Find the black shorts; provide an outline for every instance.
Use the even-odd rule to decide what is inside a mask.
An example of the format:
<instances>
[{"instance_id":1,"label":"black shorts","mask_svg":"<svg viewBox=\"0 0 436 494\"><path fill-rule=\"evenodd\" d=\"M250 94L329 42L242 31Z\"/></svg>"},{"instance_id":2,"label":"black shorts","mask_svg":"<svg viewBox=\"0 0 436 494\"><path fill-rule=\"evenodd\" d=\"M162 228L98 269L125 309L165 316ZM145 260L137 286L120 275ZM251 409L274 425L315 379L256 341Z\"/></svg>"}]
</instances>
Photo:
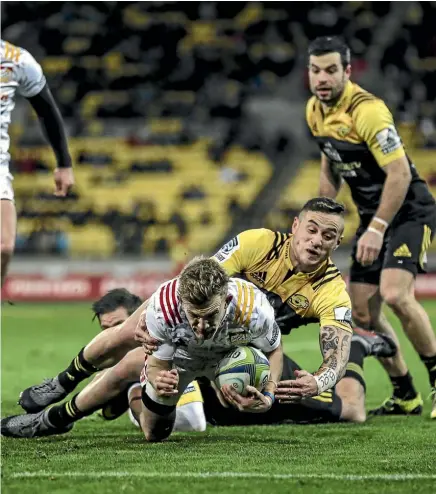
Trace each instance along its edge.
<instances>
[{"instance_id":1,"label":"black shorts","mask_svg":"<svg viewBox=\"0 0 436 494\"><path fill-rule=\"evenodd\" d=\"M388 268L393 268L402 269L410 272L415 276L419 273L426 273L426 253L434 236L436 228L436 207L429 209L429 213L422 217L404 222L391 226L386 234L382 249L378 258L371 266L363 266L356 261L357 243L360 237L366 230L368 224L362 223L358 229L353 242L352 259L352 263L350 269L350 282L379 285L382 270Z\"/></svg>"},{"instance_id":2,"label":"black shorts","mask_svg":"<svg viewBox=\"0 0 436 494\"><path fill-rule=\"evenodd\" d=\"M231 407L225 408L221 405L213 389L207 380L198 380L204 401L204 409L207 422L212 425L221 426L269 425L283 423L310 423L333 422L339 421L342 408L342 403L340 398L336 394L334 390L325 393L320 397L306 399L297 404L281 404L276 401L268 412L259 414L243 413ZM294 361L285 355L282 377L282 380L295 379L294 370L301 368Z\"/></svg>"}]
</instances>

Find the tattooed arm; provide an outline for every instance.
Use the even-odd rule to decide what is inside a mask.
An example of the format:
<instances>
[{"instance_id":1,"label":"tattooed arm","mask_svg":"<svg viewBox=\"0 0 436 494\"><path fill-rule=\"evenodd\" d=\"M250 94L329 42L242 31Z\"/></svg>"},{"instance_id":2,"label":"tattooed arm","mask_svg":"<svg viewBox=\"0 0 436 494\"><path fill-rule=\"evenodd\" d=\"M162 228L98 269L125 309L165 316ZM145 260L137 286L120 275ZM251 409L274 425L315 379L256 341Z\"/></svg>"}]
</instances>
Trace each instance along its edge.
<instances>
[{"instance_id":1,"label":"tattooed arm","mask_svg":"<svg viewBox=\"0 0 436 494\"><path fill-rule=\"evenodd\" d=\"M320 332L320 345L323 358L323 362L320 368L314 374L318 389L318 394L331 388L342 378L345 373L346 366L348 362L351 342L351 334L344 329L334 326L323 326Z\"/></svg>"},{"instance_id":2,"label":"tattooed arm","mask_svg":"<svg viewBox=\"0 0 436 494\"><path fill-rule=\"evenodd\" d=\"M276 397L280 402L285 403L296 401L305 398L318 395L334 386L344 375L349 356L351 340L351 334L347 331L341 328L334 326L323 326L320 332L320 345L323 358L323 362L320 368L313 375L304 370L298 370L294 372L296 379L292 380L280 381L276 393Z\"/></svg>"}]
</instances>

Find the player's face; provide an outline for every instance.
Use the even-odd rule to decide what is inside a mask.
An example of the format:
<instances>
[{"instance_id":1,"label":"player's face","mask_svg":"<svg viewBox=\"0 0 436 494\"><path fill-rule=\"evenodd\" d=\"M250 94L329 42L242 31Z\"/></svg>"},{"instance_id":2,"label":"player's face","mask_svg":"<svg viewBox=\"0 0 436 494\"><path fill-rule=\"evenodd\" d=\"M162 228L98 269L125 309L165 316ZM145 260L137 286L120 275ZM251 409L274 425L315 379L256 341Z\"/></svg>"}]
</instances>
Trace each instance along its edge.
<instances>
[{"instance_id":1,"label":"player's face","mask_svg":"<svg viewBox=\"0 0 436 494\"><path fill-rule=\"evenodd\" d=\"M188 303L184 303L184 308L188 321L192 328L198 340L203 340L211 337L219 326L224 316L226 307L225 296L216 296L203 306L195 306Z\"/></svg>"},{"instance_id":2,"label":"player's face","mask_svg":"<svg viewBox=\"0 0 436 494\"><path fill-rule=\"evenodd\" d=\"M103 314L99 316L101 330L104 330L118 325L124 322L129 316L127 310L123 307L117 307L114 311Z\"/></svg>"},{"instance_id":3,"label":"player's face","mask_svg":"<svg viewBox=\"0 0 436 494\"><path fill-rule=\"evenodd\" d=\"M334 214L327 214L320 212L307 211L294 220L292 231L294 235L293 240L293 252L296 259L303 270L308 272L313 271L330 256L333 250L339 245L344 227L344 221L341 216Z\"/></svg>"},{"instance_id":4,"label":"player's face","mask_svg":"<svg viewBox=\"0 0 436 494\"><path fill-rule=\"evenodd\" d=\"M323 103L330 106L334 105L339 99L350 76L351 70L349 65L345 70L341 62L341 57L339 53L334 52L319 56L310 55L309 64L309 76L310 88L313 94Z\"/></svg>"}]
</instances>

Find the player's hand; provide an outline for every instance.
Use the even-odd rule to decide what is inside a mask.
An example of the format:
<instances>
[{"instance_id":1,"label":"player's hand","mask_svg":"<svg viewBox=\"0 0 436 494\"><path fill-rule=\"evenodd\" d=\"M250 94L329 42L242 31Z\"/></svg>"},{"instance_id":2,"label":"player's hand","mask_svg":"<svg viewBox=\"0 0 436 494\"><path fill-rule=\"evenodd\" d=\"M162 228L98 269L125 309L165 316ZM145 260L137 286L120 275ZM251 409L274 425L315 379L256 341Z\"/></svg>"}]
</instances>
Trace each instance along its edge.
<instances>
[{"instance_id":1,"label":"player's hand","mask_svg":"<svg viewBox=\"0 0 436 494\"><path fill-rule=\"evenodd\" d=\"M57 168L54 170L54 174L55 190L54 195L60 197L65 197L75 182L73 170L70 166L67 168Z\"/></svg>"},{"instance_id":2,"label":"player's hand","mask_svg":"<svg viewBox=\"0 0 436 494\"><path fill-rule=\"evenodd\" d=\"M226 401L236 408L241 412L252 413L264 413L270 409L272 405L272 401L270 397L264 395L255 388L251 386L246 386L247 396L245 397L236 392L230 385L226 384L221 387L222 394Z\"/></svg>"},{"instance_id":3,"label":"player's hand","mask_svg":"<svg viewBox=\"0 0 436 494\"><path fill-rule=\"evenodd\" d=\"M144 351L147 355L152 355L158 348L161 342L152 337L148 332L145 320L145 311L141 316L135 329L134 339L142 344Z\"/></svg>"},{"instance_id":4,"label":"player's hand","mask_svg":"<svg viewBox=\"0 0 436 494\"><path fill-rule=\"evenodd\" d=\"M383 245L383 237L375 232L369 231L365 231L363 235L359 239L357 244L357 248L356 259L362 266L368 266L372 265L379 255Z\"/></svg>"},{"instance_id":5,"label":"player's hand","mask_svg":"<svg viewBox=\"0 0 436 494\"><path fill-rule=\"evenodd\" d=\"M297 376L295 380L287 380L279 382L275 395L280 403L291 403L299 401L303 398L312 397L318 395L318 386L314 376L305 370L296 370L293 375Z\"/></svg>"},{"instance_id":6,"label":"player's hand","mask_svg":"<svg viewBox=\"0 0 436 494\"><path fill-rule=\"evenodd\" d=\"M155 379L154 386L153 386L158 396L166 397L170 397L178 393L178 389L179 377L177 369L172 369L169 371L160 371Z\"/></svg>"},{"instance_id":7,"label":"player's hand","mask_svg":"<svg viewBox=\"0 0 436 494\"><path fill-rule=\"evenodd\" d=\"M214 390L219 401L221 405L225 408L229 408L229 404L224 397L222 392L218 388L213 381L210 381L210 384L213 389Z\"/></svg>"}]
</instances>

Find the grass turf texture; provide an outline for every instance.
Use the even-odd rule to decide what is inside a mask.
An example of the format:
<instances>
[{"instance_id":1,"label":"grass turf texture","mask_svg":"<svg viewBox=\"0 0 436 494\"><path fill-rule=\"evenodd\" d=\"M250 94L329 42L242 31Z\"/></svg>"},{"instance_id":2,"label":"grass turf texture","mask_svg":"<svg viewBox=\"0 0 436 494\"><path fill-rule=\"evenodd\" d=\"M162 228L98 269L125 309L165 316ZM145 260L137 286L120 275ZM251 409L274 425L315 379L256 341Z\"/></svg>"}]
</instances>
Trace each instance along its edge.
<instances>
[{"instance_id":1,"label":"grass turf texture","mask_svg":"<svg viewBox=\"0 0 436 494\"><path fill-rule=\"evenodd\" d=\"M265 492L302 494L379 493L436 493L436 470L434 456L435 423L429 420L430 404L427 400L422 417L391 417L370 419L365 425L341 424L309 426L286 425L270 427L232 428L208 428L206 433L175 434L164 444L147 444L125 416L114 422L106 423L96 416L80 421L68 435L28 440L2 439L2 487L4 493L36 494L43 493L135 493L145 491L160 493L247 492L251 494ZM98 330L87 305L69 305L19 304L2 308L2 416L19 413L21 409L15 404L22 389L62 370ZM317 326L308 326L294 331L285 341L285 351L309 371L315 369L320 361ZM365 366L365 375L368 389L367 408L374 407L390 394L391 388L387 377L374 359L367 359ZM404 352L418 388L425 398L429 392L426 370L401 333ZM426 302L425 306L436 327L436 302ZM396 318L390 318L398 329Z\"/></svg>"}]
</instances>

